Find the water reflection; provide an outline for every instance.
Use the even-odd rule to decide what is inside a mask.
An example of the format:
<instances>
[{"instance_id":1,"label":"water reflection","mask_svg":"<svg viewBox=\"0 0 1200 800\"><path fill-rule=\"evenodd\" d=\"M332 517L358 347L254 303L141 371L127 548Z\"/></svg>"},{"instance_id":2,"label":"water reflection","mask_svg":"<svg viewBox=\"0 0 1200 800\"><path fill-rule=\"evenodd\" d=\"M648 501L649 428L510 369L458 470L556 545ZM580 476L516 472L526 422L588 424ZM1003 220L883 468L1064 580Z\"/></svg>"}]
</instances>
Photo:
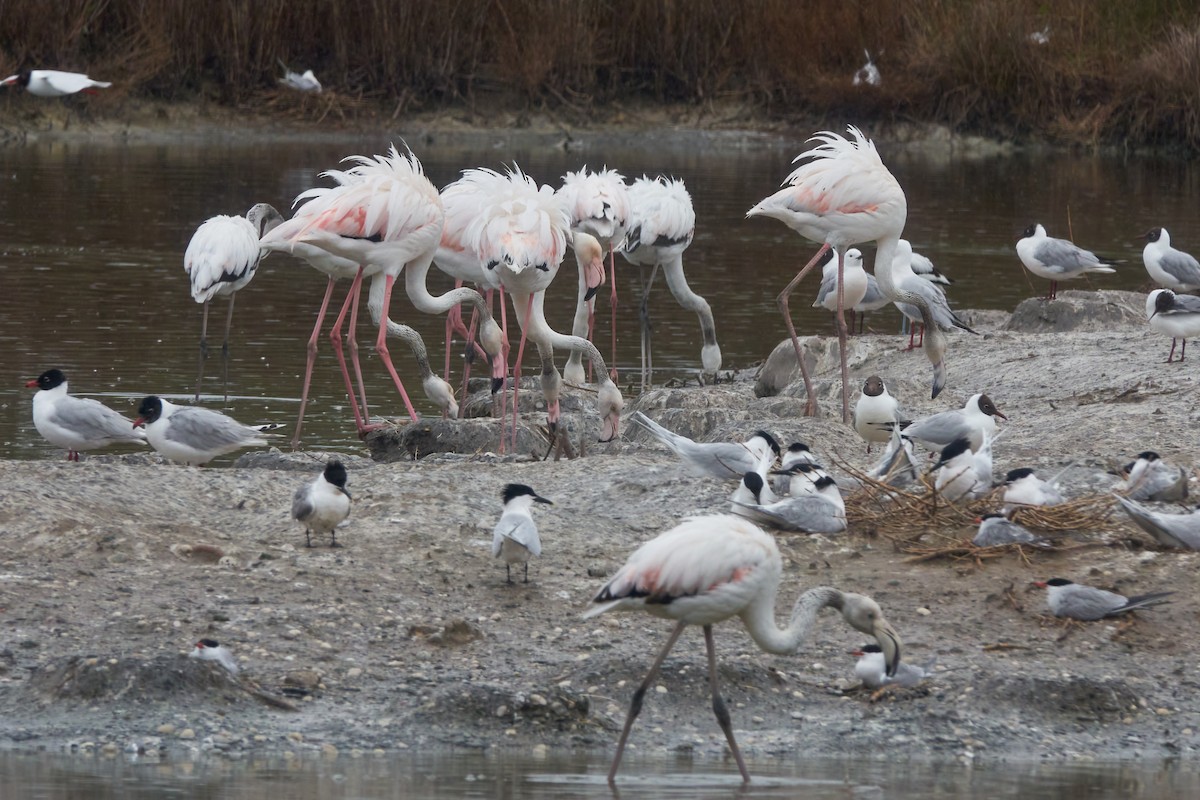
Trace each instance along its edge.
<instances>
[{"instance_id":1,"label":"water reflection","mask_svg":"<svg viewBox=\"0 0 1200 800\"><path fill-rule=\"evenodd\" d=\"M382 153L393 137L285 138L280 141L187 140L132 145L50 142L0 148L0 360L7 376L0 384L0 457L58 457L33 429L24 381L55 365L66 370L74 393L120 395L115 407L128 414L143 394L186 394L193 378L201 309L190 300L181 257L195 226L214 213L243 213L253 202L269 202L282 209L348 153ZM1036 218L1054 235L1071 235L1082 245L1128 261L1115 276L1092 277L1093 286L1134 289L1146 283L1137 236L1153 225L1165 225L1183 248L1200 249L1200 222L1181 212L1197 194L1200 173L1191 162L1047 154L976 157L935 147L882 151L909 196L908 238L957 282L950 295L955 306L1011 309L1020 299L1045 290L1043 282L1027 278L1012 249L1019 230ZM577 140L568 152L551 141L497 137L469 146L443 146L435 139L412 142L432 181L443 186L463 167L516 161L537 179L557 185L562 172L586 164L619 168L629 177L660 172L683 177L694 197L699 230L684 260L690 283L712 303L726 366L753 364L785 333L774 304L776 294L815 248L773 220L744 220L745 210L777 187L803 143L731 134L705 138L658 132L603 140ZM292 258L272 255L236 302L231 371L231 413L247 422L292 422L296 409L306 340L325 284L323 276ZM660 280L653 293L655 362L660 378L697 370L700 338L695 316L676 307ZM305 442L314 447L358 447L328 341L322 342ZM618 259L620 347L616 363L629 378L638 364L636 270ZM396 298L392 314L422 331L436 365L443 356L442 321L414 313L403 297ZM559 330L568 330L576 291L570 263L547 300L547 316ZM369 352L365 369L374 412L400 413L399 399ZM804 285L794 305L800 332L828 332L828 315L807 308L816 282ZM395 359L418 397L421 393L410 358L397 347ZM899 318L891 312L874 315L873 328L891 333ZM433 270L430 289L444 292L451 284ZM607 342L607 313L598 315L598 338Z\"/></svg>"},{"instance_id":2,"label":"water reflection","mask_svg":"<svg viewBox=\"0 0 1200 800\"><path fill-rule=\"evenodd\" d=\"M859 798L1018 798L1022 800L1168 800L1197 797L1200 792L1200 772L1178 765L1134 763L1080 764L1020 763L985 767L923 762L813 759L800 763L773 761L752 764L753 784L744 787L735 769L723 770L711 763L693 764L686 758L630 761L614 793L606 783L607 760L603 757L550 752L538 757L472 751L337 759L271 757L241 760L157 761L117 758L3 754L0 761L6 796L52 800L107 800L111 798L216 797L238 800L381 798L435 800L439 798L540 799L638 797L711 799L804 797L808 800Z\"/></svg>"}]
</instances>

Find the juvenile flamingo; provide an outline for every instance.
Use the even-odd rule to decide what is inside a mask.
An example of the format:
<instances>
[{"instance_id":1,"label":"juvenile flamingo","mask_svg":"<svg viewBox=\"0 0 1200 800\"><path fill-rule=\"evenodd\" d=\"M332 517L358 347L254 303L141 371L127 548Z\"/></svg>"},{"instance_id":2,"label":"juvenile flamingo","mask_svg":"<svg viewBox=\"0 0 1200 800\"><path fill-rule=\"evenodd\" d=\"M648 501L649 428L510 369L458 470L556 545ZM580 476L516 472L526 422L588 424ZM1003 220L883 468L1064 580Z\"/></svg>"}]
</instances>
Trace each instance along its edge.
<instances>
[{"instance_id":1,"label":"juvenile flamingo","mask_svg":"<svg viewBox=\"0 0 1200 800\"><path fill-rule=\"evenodd\" d=\"M921 309L928 327L935 335L926 338L925 351L935 369L933 396L937 396L945 382L944 356L946 340L931 323L932 313L925 299L899 288L892 282L890 266L907 217L907 204L903 189L881 161L875 146L857 127L848 126L853 142L832 131L819 132L809 140L821 143L796 157L793 162L804 161L787 177L784 187L749 210L747 216L766 216L780 220L806 238L823 244L818 252L777 297L799 364L808 397L807 414L817 413L816 397L790 316L788 296L831 246L839 252L837 319L842 386L842 422L849 422L849 384L846 345L847 329L845 321L844 254L849 246L871 241L877 242L876 275L880 290L891 299L910 303Z\"/></svg>"},{"instance_id":2,"label":"juvenile flamingo","mask_svg":"<svg viewBox=\"0 0 1200 800\"><path fill-rule=\"evenodd\" d=\"M198 371L194 400L199 401L205 362L208 356L207 332L209 301L215 297L223 296L229 299L222 349L223 377L227 402L229 336L236 293L250 282L264 253L259 244L262 235L284 222L276 208L262 202L252 207L244 217L219 215L210 218L199 226L189 242L184 258L184 268L190 279L192 296L195 302L203 304L202 328L200 343Z\"/></svg>"},{"instance_id":3,"label":"juvenile flamingo","mask_svg":"<svg viewBox=\"0 0 1200 800\"><path fill-rule=\"evenodd\" d=\"M795 654L812 633L820 610L827 607L840 611L849 626L875 637L885 655L888 675L894 675L901 659L901 641L872 598L827 587L814 588L802 594L795 604L787 628L778 629L773 615L784 563L774 539L750 522L734 515L692 517L641 546L594 598L585 618L611 610L640 611L677 623L634 695L607 779L613 784L631 728L640 712L645 693L655 679L665 659L687 625L702 625L706 644L713 709L745 782L751 780L733 735L730 714L719 692L712 625L735 616L741 619L752 639L765 651L777 654Z\"/></svg>"},{"instance_id":4,"label":"juvenile flamingo","mask_svg":"<svg viewBox=\"0 0 1200 800\"><path fill-rule=\"evenodd\" d=\"M683 253L693 240L695 229L695 214L690 196L682 180L660 177L653 179L643 176L633 182L628 191L631 207L631 214L625 241L621 251L626 260L640 267L652 267L652 272L643 287L641 303L642 335L642 382L644 391L647 381L647 362L650 358L648 296L659 269L663 270L669 289L680 305L698 315L703 339L701 362L705 375L714 375L720 369L722 357L716 338L715 324L709 303L689 287L683 269Z\"/></svg>"}]
</instances>

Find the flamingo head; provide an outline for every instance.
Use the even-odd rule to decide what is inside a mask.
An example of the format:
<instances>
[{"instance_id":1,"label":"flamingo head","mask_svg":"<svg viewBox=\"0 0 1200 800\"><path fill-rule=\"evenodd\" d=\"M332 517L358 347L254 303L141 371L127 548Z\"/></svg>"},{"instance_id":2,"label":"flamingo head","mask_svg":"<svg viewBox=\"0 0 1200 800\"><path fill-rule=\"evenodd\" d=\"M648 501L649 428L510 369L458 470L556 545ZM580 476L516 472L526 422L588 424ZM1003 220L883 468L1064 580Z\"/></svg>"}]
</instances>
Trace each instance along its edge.
<instances>
[{"instance_id":1,"label":"flamingo head","mask_svg":"<svg viewBox=\"0 0 1200 800\"><path fill-rule=\"evenodd\" d=\"M574 230L572 240L576 260L581 274L585 278L587 289L584 300L590 300L605 281L604 252L600 243L596 237L581 230Z\"/></svg>"},{"instance_id":2,"label":"flamingo head","mask_svg":"<svg viewBox=\"0 0 1200 800\"><path fill-rule=\"evenodd\" d=\"M602 429L599 441L606 442L616 439L619 435L620 415L624 405L624 399L615 383L610 379L606 379L600 386L597 397L597 405L602 421Z\"/></svg>"},{"instance_id":3,"label":"flamingo head","mask_svg":"<svg viewBox=\"0 0 1200 800\"><path fill-rule=\"evenodd\" d=\"M849 593L843 593L841 599L841 609L845 622L857 630L872 635L878 643L884 655L887 668L887 675L891 676L895 674L901 659L901 639L884 617L880 608L874 600L864 595Z\"/></svg>"},{"instance_id":4,"label":"flamingo head","mask_svg":"<svg viewBox=\"0 0 1200 800\"><path fill-rule=\"evenodd\" d=\"M450 419L454 419L458 417L459 408L455 398L454 389L445 380L435 375L431 374L423 380L423 389L427 397L439 407L446 412Z\"/></svg>"}]
</instances>

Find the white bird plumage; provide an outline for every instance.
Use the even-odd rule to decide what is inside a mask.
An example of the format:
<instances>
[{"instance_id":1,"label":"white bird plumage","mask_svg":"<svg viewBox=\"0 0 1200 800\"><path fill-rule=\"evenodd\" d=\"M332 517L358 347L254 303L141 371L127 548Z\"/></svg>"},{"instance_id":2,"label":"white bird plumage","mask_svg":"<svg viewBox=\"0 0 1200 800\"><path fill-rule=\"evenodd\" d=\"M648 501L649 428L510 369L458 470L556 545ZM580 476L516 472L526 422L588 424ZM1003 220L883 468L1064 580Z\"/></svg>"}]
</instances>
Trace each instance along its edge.
<instances>
[{"instance_id":1,"label":"white bird plumage","mask_svg":"<svg viewBox=\"0 0 1200 800\"><path fill-rule=\"evenodd\" d=\"M1046 299L1055 299L1058 281L1076 278L1086 273L1115 273L1113 266L1116 262L1100 258L1090 251L1082 249L1069 240L1049 237L1042 224L1033 224L1026 228L1016 246L1018 257L1028 271L1051 282Z\"/></svg>"},{"instance_id":2,"label":"white bird plumage","mask_svg":"<svg viewBox=\"0 0 1200 800\"><path fill-rule=\"evenodd\" d=\"M298 73L290 69L286 63L281 60L278 62L285 72L285 76L279 79L279 83L291 89L303 92L316 93L321 93L323 88L320 82L316 77L312 69L308 69L302 73Z\"/></svg>"},{"instance_id":3,"label":"white bird plumage","mask_svg":"<svg viewBox=\"0 0 1200 800\"><path fill-rule=\"evenodd\" d=\"M112 82L96 81L85 74L55 70L28 70L8 77L0 81L0 86L17 86L25 88L30 94L43 97L59 97L84 92L90 93L97 89L112 87Z\"/></svg>"},{"instance_id":4,"label":"white bird plumage","mask_svg":"<svg viewBox=\"0 0 1200 800\"><path fill-rule=\"evenodd\" d=\"M1148 231L1143 237L1148 241L1143 250L1143 262L1148 274L1160 287L1179 292L1189 292L1200 289L1200 262L1195 257L1172 246L1170 236L1166 228L1158 227Z\"/></svg>"},{"instance_id":5,"label":"white bird plumage","mask_svg":"<svg viewBox=\"0 0 1200 800\"><path fill-rule=\"evenodd\" d=\"M1185 359L1187 339L1200 336L1200 297L1184 294L1179 294L1169 289L1156 289L1147 295L1146 306L1147 321L1151 328L1157 332L1172 338L1172 343L1167 362L1171 364L1177 340L1182 341L1180 362Z\"/></svg>"},{"instance_id":6,"label":"white bird plumage","mask_svg":"<svg viewBox=\"0 0 1200 800\"><path fill-rule=\"evenodd\" d=\"M25 387L38 389L33 398L33 421L38 432L49 442L68 451L67 460L79 461L79 452L96 449L119 443L146 443L145 431L133 427L132 421L94 399L75 397L69 394L67 378L61 370L52 369L44 372L38 378L27 383Z\"/></svg>"},{"instance_id":7,"label":"white bird plumage","mask_svg":"<svg viewBox=\"0 0 1200 800\"><path fill-rule=\"evenodd\" d=\"M193 466L203 465L217 457L246 447L267 445L271 442L263 436L264 432L281 427L275 424L255 426L245 425L220 412L196 406L180 406L155 396L148 396L141 401L133 426L144 425L147 440L155 450L169 460Z\"/></svg>"},{"instance_id":8,"label":"white bird plumage","mask_svg":"<svg viewBox=\"0 0 1200 800\"><path fill-rule=\"evenodd\" d=\"M528 584L528 563L531 557L540 557L541 545L537 526L532 517L531 508L534 502L552 505L552 501L540 496L528 485L512 483L505 486L502 495L504 506L502 514L493 531L492 555L496 558L503 558L506 566L506 582L512 584L510 569L513 563L524 564L524 582Z\"/></svg>"},{"instance_id":9,"label":"white bird plumage","mask_svg":"<svg viewBox=\"0 0 1200 800\"><path fill-rule=\"evenodd\" d=\"M701 625L704 629L714 710L745 781L750 778L733 735L730 716L719 693L712 625L738 615L756 644L768 653L794 654L813 632L819 611L827 606L839 611L847 624L874 637L885 652L889 673L894 674L901 658L901 641L874 601L863 595L842 592L832 587L819 587L803 593L794 605L788 627L780 630L775 621L775 605L784 564L774 539L745 519L731 515L690 518L639 547L594 598L585 618L609 611L639 611L678 622L634 696L608 777L613 783L628 736L640 709L645 692L655 679L663 661L687 625Z\"/></svg>"},{"instance_id":10,"label":"white bird plumage","mask_svg":"<svg viewBox=\"0 0 1200 800\"><path fill-rule=\"evenodd\" d=\"M349 515L351 507L351 495L346 486L348 478L346 468L338 459L332 459L326 465L320 475L300 486L294 494L291 512L292 518L301 523L305 529L307 547L312 547L311 536L314 532L319 536L327 533L331 535L330 547L340 547L336 540L336 529Z\"/></svg>"},{"instance_id":11,"label":"white bird plumage","mask_svg":"<svg viewBox=\"0 0 1200 800\"><path fill-rule=\"evenodd\" d=\"M755 471L762 459L769 454L779 456L779 446L773 437L764 431L758 431L742 443L719 442L711 443L701 443L671 431L648 417L639 410L630 417L676 454L690 473L700 477L714 477L724 479L738 479L748 472Z\"/></svg>"}]
</instances>

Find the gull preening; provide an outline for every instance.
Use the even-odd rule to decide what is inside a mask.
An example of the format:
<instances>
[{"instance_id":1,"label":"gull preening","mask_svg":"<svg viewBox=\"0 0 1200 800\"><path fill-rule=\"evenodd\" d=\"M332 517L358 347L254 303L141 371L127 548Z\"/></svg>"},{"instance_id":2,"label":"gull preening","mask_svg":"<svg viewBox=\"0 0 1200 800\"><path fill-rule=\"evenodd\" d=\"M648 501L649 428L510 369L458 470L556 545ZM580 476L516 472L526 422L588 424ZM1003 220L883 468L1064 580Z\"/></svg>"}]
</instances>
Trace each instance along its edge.
<instances>
[{"instance_id":1,"label":"gull preening","mask_svg":"<svg viewBox=\"0 0 1200 800\"><path fill-rule=\"evenodd\" d=\"M69 394L67 378L60 369L50 369L24 385L28 388L37 388L33 401L33 422L40 435L52 444L66 449L68 461L79 461L79 453L121 443L146 444L146 432L132 426L132 421L94 399L75 397Z\"/></svg>"},{"instance_id":2,"label":"gull preening","mask_svg":"<svg viewBox=\"0 0 1200 800\"><path fill-rule=\"evenodd\" d=\"M1115 274L1113 267L1119 262L1101 258L1092 252L1079 247L1069 240L1049 237L1042 224L1033 224L1026 228L1016 246L1018 256L1025 268L1035 275L1050 280L1050 288L1045 299L1052 300L1056 298L1058 282L1079 277L1087 273Z\"/></svg>"},{"instance_id":3,"label":"gull preening","mask_svg":"<svg viewBox=\"0 0 1200 800\"><path fill-rule=\"evenodd\" d=\"M147 440L156 451L169 460L192 466L202 465L219 456L250 446L264 446L270 444L263 433L282 427L277 424L253 426L245 425L217 411L201 407L176 405L157 396L148 396L141 401L133 427L144 426Z\"/></svg>"},{"instance_id":4,"label":"gull preening","mask_svg":"<svg viewBox=\"0 0 1200 800\"><path fill-rule=\"evenodd\" d=\"M298 488L294 495L291 516L305 527L306 547L312 547L311 536L314 532L319 536L327 533L331 535L330 548L341 547L336 538L336 528L349 516L352 496L346 486L348 477L346 468L338 459L331 459L317 477Z\"/></svg>"},{"instance_id":5,"label":"gull preening","mask_svg":"<svg viewBox=\"0 0 1200 800\"><path fill-rule=\"evenodd\" d=\"M1061 578L1053 578L1043 582L1034 582L1037 587L1047 589L1047 605L1055 616L1084 621L1092 621L1121 615L1136 610L1170 602L1164 598L1174 595L1174 591L1157 592L1129 597L1105 590L1080 584Z\"/></svg>"},{"instance_id":6,"label":"gull preening","mask_svg":"<svg viewBox=\"0 0 1200 800\"><path fill-rule=\"evenodd\" d=\"M21 87L31 94L43 97L60 97L81 92L94 93L96 89L108 88L112 86L112 82L96 81L85 74L55 70L27 70L0 80L0 86L16 86Z\"/></svg>"},{"instance_id":7,"label":"gull preening","mask_svg":"<svg viewBox=\"0 0 1200 800\"><path fill-rule=\"evenodd\" d=\"M504 560L506 568L506 583L512 584L511 565L515 563L524 564L524 583L528 583L528 563L531 557L538 557L541 553L541 545L537 526L532 517L531 508L534 502L552 505L552 501L540 496L529 485L510 483L505 486L502 495L504 506L502 514L493 531L492 556Z\"/></svg>"},{"instance_id":8,"label":"gull preening","mask_svg":"<svg viewBox=\"0 0 1200 800\"><path fill-rule=\"evenodd\" d=\"M828 607L840 612L844 621L856 630L873 635L885 655L886 673L893 676L901 662L901 641L873 599L827 586L808 590L795 602L787 628L781 630L774 621L775 605L784 564L774 539L745 519L731 515L690 518L639 547L610 581L596 594L585 618L609 611L641 611L677 623L634 695L607 779L613 784L632 727L640 712L643 699L668 654L689 624L703 626L713 710L745 782L751 779L734 737L731 717L720 693L712 625L739 616L754 642L767 653L794 654L814 631L819 611Z\"/></svg>"}]
</instances>

